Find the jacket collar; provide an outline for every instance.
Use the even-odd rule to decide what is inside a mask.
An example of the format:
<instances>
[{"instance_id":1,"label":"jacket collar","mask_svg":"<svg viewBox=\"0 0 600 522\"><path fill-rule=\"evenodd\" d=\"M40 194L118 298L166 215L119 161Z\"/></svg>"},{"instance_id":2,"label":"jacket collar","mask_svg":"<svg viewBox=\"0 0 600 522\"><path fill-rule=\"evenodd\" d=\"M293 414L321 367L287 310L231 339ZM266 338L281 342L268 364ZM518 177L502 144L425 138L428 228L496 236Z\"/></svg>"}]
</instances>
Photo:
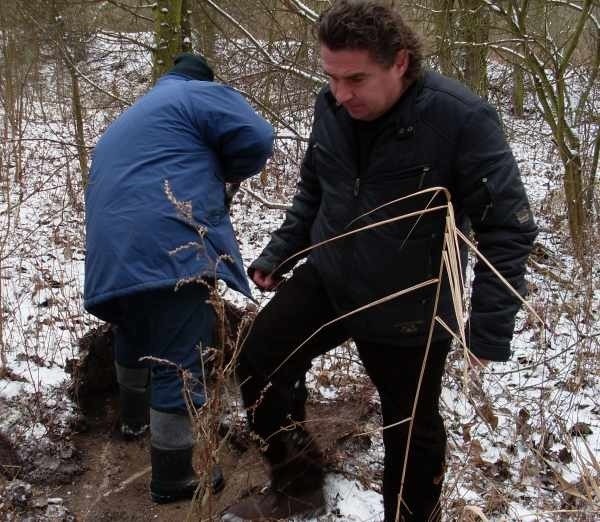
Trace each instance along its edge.
<instances>
[{"instance_id":1,"label":"jacket collar","mask_svg":"<svg viewBox=\"0 0 600 522\"><path fill-rule=\"evenodd\" d=\"M188 81L195 80L192 77L182 73L176 72L168 72L157 79L156 84L163 82L163 81L172 80Z\"/></svg>"},{"instance_id":2,"label":"jacket collar","mask_svg":"<svg viewBox=\"0 0 600 522\"><path fill-rule=\"evenodd\" d=\"M382 118L387 118L389 122L394 122L398 139L404 139L413 136L415 131L417 118L415 106L418 98L423 89L426 72L422 71L419 75L411 84L394 105ZM339 122L351 124L352 119L344 108L336 102L335 98L331 92L329 85L324 88L324 96L328 103L330 110L335 114Z\"/></svg>"},{"instance_id":3,"label":"jacket collar","mask_svg":"<svg viewBox=\"0 0 600 522\"><path fill-rule=\"evenodd\" d=\"M414 136L416 127L417 119L416 103L423 89L425 72L422 72L409 86L395 105L390 110L392 114L390 120L394 122L397 139L405 139Z\"/></svg>"}]
</instances>

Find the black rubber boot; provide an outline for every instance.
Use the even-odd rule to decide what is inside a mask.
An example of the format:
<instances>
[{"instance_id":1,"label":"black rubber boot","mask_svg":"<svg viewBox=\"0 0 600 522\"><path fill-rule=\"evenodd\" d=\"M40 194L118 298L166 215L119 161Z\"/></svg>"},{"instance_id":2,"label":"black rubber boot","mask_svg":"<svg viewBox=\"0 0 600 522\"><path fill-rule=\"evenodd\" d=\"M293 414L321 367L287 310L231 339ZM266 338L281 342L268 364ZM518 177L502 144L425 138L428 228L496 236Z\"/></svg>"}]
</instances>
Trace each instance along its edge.
<instances>
[{"instance_id":1,"label":"black rubber boot","mask_svg":"<svg viewBox=\"0 0 600 522\"><path fill-rule=\"evenodd\" d=\"M326 504L322 489L304 492L298 495L292 495L269 488L267 490L247 497L230 507L221 517L221 522L240 522L259 521L288 520L295 517L314 518L324 514Z\"/></svg>"},{"instance_id":2,"label":"black rubber boot","mask_svg":"<svg viewBox=\"0 0 600 522\"><path fill-rule=\"evenodd\" d=\"M193 448L181 449L171 449L167 450L151 447L152 477L150 487L151 498L155 503L164 504L192 498L198 486L203 483L195 472L192 465ZM220 466L215 465L212 470L212 474L210 482L213 493L218 493L224 488L224 481Z\"/></svg>"},{"instance_id":3,"label":"black rubber boot","mask_svg":"<svg viewBox=\"0 0 600 522\"><path fill-rule=\"evenodd\" d=\"M150 422L149 417L149 401L150 397L149 376L149 370L146 368L126 368L115 361L115 366L119 388L120 424L119 422L120 433L124 440L132 440L140 437L148 431Z\"/></svg>"},{"instance_id":4,"label":"black rubber boot","mask_svg":"<svg viewBox=\"0 0 600 522\"><path fill-rule=\"evenodd\" d=\"M120 433L125 440L133 440L138 438L145 434L149 428L149 390L141 391L130 389L124 386L120 386L119 393L120 417Z\"/></svg>"},{"instance_id":5,"label":"black rubber boot","mask_svg":"<svg viewBox=\"0 0 600 522\"><path fill-rule=\"evenodd\" d=\"M301 428L283 431L271 437L269 445L264 454L270 468L271 486L264 492L246 497L229 508L221 515L221 521L234 522L261 520L286 519L297 516L314 517L325 512L326 503L323 491L324 475L321 452L310 435Z\"/></svg>"}]
</instances>

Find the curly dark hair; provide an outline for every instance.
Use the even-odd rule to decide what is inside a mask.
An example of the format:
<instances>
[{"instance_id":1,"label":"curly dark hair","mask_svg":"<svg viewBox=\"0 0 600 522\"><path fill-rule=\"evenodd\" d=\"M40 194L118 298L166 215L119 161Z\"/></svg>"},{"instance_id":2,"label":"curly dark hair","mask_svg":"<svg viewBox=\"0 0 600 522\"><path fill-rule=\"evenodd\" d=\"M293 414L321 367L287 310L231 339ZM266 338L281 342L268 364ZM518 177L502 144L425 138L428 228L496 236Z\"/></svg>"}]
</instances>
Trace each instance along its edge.
<instances>
[{"instance_id":1,"label":"curly dark hair","mask_svg":"<svg viewBox=\"0 0 600 522\"><path fill-rule=\"evenodd\" d=\"M394 63L398 50L407 50L410 56L410 61L405 76L409 81L415 79L421 71L423 57L422 44L420 39L414 31L405 24L401 16L391 8L375 0L338 0L332 7L321 14L318 23L318 41L333 51L348 49L369 51L375 60L386 67L390 67Z\"/></svg>"}]
</instances>

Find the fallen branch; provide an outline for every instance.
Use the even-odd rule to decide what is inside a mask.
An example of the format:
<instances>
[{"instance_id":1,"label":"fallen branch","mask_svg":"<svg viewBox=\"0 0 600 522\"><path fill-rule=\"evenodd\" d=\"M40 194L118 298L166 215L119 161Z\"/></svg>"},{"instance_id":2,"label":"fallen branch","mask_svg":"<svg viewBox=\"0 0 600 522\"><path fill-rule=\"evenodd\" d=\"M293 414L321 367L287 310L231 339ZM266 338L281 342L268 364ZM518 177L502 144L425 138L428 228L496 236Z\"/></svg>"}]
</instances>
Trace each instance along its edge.
<instances>
[{"instance_id":1,"label":"fallen branch","mask_svg":"<svg viewBox=\"0 0 600 522\"><path fill-rule=\"evenodd\" d=\"M547 277L555 282L560 284L566 287L566 288L573 289L573 282L562 277L557 274L547 267L530 258L529 263L536 271L542 275Z\"/></svg>"},{"instance_id":2,"label":"fallen branch","mask_svg":"<svg viewBox=\"0 0 600 522\"><path fill-rule=\"evenodd\" d=\"M258 201L264 206L270 209L274 209L287 210L291 208L291 205L269 201L264 198L250 189L246 187L240 187L240 190L248 194Z\"/></svg>"}]
</instances>

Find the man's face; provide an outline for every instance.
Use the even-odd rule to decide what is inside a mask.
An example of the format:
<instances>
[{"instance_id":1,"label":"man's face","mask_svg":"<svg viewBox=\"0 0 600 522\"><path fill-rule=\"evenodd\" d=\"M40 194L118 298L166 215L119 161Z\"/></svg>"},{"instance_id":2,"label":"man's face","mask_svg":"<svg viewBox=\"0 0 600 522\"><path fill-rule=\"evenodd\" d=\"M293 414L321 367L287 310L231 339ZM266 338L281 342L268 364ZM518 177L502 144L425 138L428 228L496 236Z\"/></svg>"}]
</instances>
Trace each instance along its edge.
<instances>
[{"instance_id":1,"label":"man's face","mask_svg":"<svg viewBox=\"0 0 600 522\"><path fill-rule=\"evenodd\" d=\"M344 106L352 118L365 121L371 121L382 115L390 109L400 97L406 88L404 76L408 63L407 52L403 50L399 51L394 62L390 67L386 67L376 61L367 50L345 50L333 51L322 44L320 49L323 69L328 77L331 91L338 103Z\"/></svg>"}]
</instances>

